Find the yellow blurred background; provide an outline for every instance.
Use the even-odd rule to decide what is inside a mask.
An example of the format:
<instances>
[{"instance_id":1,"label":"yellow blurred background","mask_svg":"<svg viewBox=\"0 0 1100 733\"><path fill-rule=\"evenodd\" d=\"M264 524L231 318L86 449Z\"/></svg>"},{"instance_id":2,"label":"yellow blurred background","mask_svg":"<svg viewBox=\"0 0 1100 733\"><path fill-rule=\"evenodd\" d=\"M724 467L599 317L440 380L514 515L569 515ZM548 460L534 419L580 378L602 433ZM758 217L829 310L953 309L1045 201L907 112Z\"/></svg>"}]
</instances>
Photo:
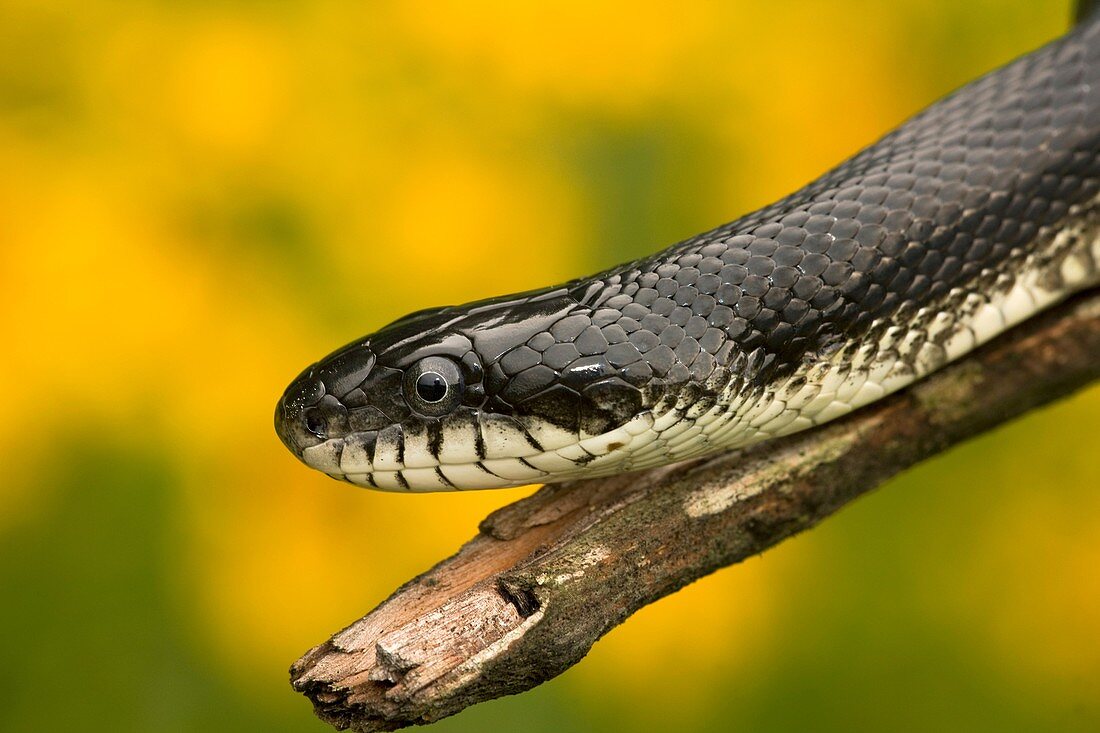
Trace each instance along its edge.
<instances>
[{"instance_id":1,"label":"yellow blurred background","mask_svg":"<svg viewBox=\"0 0 1100 733\"><path fill-rule=\"evenodd\" d=\"M403 2L0 0L0 384L0 731L322 731L286 678L289 663L471 536L480 517L530 490L410 496L362 492L299 466L277 441L270 424L276 398L303 365L410 310L549 284L646 253L737 216L802 184L952 88L1060 34L1069 22L1065 0L790 0L774 3ZM1095 388L915 469L806 535L652 606L602 640L579 667L529 694L484 705L437 725L439 730L1023 731L1100 730L1100 468L1096 455L1100 389Z\"/></svg>"}]
</instances>

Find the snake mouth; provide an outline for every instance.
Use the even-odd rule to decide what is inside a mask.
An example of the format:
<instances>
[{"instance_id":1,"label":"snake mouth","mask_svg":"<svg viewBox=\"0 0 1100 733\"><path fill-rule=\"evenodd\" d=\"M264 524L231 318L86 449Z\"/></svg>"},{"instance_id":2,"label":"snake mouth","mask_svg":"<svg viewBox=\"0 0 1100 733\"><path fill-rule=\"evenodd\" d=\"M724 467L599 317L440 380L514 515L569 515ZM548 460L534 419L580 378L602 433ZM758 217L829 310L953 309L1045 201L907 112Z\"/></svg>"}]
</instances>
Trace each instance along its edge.
<instances>
[{"instance_id":1,"label":"snake mouth","mask_svg":"<svg viewBox=\"0 0 1100 733\"><path fill-rule=\"evenodd\" d=\"M360 432L318 442L301 450L299 457L305 464L330 476L362 487L401 492L417 492L516 487L579 474L594 475L602 470L617 471L630 468L630 458L634 450L651 440L653 421L652 413L644 412L616 429L597 436L570 436L535 426L521 427L516 420L507 419L516 428L514 436L505 435L500 420L491 420L475 425L476 429L459 435L452 434L435 443L415 426L394 425L379 431Z\"/></svg>"}]
</instances>

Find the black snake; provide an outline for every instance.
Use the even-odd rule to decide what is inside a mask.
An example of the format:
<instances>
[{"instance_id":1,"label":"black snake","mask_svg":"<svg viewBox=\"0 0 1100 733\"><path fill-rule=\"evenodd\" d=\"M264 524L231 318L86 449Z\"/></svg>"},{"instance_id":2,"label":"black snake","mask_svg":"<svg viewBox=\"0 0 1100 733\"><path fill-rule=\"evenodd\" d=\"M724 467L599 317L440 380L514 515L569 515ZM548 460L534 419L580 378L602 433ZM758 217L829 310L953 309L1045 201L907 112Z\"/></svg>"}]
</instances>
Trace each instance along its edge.
<instances>
[{"instance_id":1,"label":"black snake","mask_svg":"<svg viewBox=\"0 0 1100 733\"><path fill-rule=\"evenodd\" d=\"M1069 294L1100 283L1100 12L1065 36L958 90L817 180L770 206L638 261L544 290L415 313L337 351L305 370L288 388L276 408L276 428L285 445L308 466L372 489L421 491L498 487L610 474L663 464L798 431L843 415L920 378Z\"/></svg>"}]
</instances>

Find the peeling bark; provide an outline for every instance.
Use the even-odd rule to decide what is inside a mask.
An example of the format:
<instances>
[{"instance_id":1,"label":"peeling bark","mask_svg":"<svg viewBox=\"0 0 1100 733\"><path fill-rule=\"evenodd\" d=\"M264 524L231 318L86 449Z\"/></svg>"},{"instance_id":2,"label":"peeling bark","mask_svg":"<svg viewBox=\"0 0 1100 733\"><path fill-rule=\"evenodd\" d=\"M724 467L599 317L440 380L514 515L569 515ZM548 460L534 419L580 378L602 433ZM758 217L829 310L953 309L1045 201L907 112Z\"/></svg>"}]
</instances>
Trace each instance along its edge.
<instances>
[{"instance_id":1,"label":"peeling bark","mask_svg":"<svg viewBox=\"0 0 1100 733\"><path fill-rule=\"evenodd\" d=\"M824 427L716 457L634 474L549 486L492 514L481 523L479 534L452 556L406 584L374 610L305 655L291 668L292 685L311 699L318 716L341 730L378 731L431 722L483 701L532 688L578 662L599 637L644 606L717 569L749 557L814 524L897 473L968 438L1069 393L1100 377L1100 292L1093 291L1061 305L914 386Z\"/></svg>"}]
</instances>

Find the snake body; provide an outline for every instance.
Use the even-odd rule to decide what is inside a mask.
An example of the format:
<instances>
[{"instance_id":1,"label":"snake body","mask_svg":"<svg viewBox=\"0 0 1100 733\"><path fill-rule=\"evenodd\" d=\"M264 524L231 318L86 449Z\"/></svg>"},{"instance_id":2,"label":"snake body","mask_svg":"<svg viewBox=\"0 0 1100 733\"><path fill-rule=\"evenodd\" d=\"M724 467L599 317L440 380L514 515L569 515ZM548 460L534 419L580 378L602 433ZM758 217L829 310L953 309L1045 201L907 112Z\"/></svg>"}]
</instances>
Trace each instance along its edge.
<instances>
[{"instance_id":1,"label":"snake body","mask_svg":"<svg viewBox=\"0 0 1100 733\"><path fill-rule=\"evenodd\" d=\"M1065 36L961 88L820 178L776 203L644 259L544 290L415 313L346 346L305 370L287 389L276 409L276 429L285 444L308 466L358 485L401 492L500 487L620 473L725 450L819 425L904 387L1070 294L1100 282L1100 17L1095 13Z\"/></svg>"}]
</instances>

